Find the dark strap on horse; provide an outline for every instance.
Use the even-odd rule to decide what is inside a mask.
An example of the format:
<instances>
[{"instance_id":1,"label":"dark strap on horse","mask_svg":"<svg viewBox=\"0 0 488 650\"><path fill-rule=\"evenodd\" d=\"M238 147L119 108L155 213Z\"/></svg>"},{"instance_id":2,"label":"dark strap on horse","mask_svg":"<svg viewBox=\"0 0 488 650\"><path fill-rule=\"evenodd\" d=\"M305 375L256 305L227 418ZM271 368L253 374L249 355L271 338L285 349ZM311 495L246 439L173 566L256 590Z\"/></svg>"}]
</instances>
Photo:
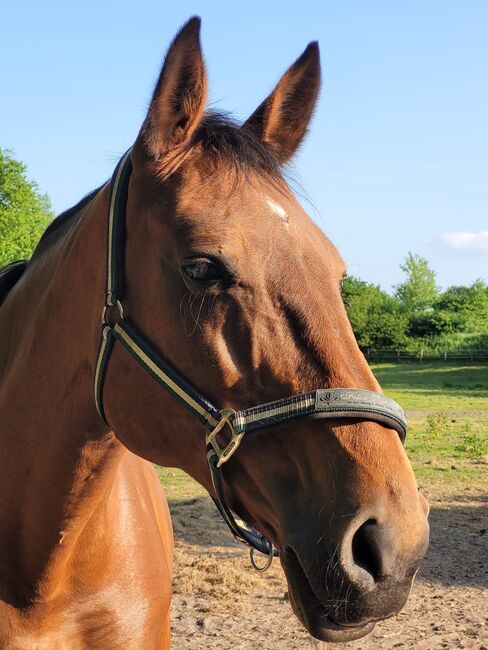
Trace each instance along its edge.
<instances>
[{"instance_id":1,"label":"dark strap on horse","mask_svg":"<svg viewBox=\"0 0 488 650\"><path fill-rule=\"evenodd\" d=\"M243 520L237 521L236 515L228 507L226 503L225 498L222 477L222 473L217 466L218 458L213 449L207 450L207 457L216 498L212 497L215 504L225 522L237 540L246 544L265 555L271 555L278 556L278 552L267 538L256 530L247 525Z\"/></svg>"},{"instance_id":2,"label":"dark strap on horse","mask_svg":"<svg viewBox=\"0 0 488 650\"><path fill-rule=\"evenodd\" d=\"M111 183L109 206L107 243L108 241L107 252L106 285L105 306L113 306L122 299L124 271L124 264L126 211L129 183L132 171L131 149L129 149L120 160L114 172Z\"/></svg>"},{"instance_id":3,"label":"dark strap on horse","mask_svg":"<svg viewBox=\"0 0 488 650\"><path fill-rule=\"evenodd\" d=\"M131 149L121 159L112 176L108 219L106 285L102 317L101 332L96 361L94 381L95 402L100 415L108 425L103 405L103 390L106 371L114 344L117 340L137 362L166 390L207 428L206 445L208 462L216 496L214 500L222 516L237 539L268 555L277 553L270 541L243 522L238 523L236 515L226 506L221 468L234 454L245 435L254 436L271 427L305 417L317 417L338 420L365 420L374 421L397 431L403 444L407 429L406 419L400 406L393 400L381 394L370 391L346 388L320 389L241 410L217 407L184 377L155 348L124 315L122 302L123 292L126 208L130 177L132 172ZM106 322L108 310L115 307L118 311L118 317L113 325Z\"/></svg>"}]
</instances>

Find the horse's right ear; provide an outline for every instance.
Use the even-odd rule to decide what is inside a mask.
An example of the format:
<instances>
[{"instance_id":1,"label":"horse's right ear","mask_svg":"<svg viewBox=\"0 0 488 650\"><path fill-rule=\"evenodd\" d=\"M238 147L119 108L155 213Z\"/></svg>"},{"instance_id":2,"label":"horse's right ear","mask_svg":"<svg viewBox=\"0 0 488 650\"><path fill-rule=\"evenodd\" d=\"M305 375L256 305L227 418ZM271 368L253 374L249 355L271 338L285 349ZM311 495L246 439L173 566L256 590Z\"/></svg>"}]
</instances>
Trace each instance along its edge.
<instances>
[{"instance_id":1,"label":"horse's right ear","mask_svg":"<svg viewBox=\"0 0 488 650\"><path fill-rule=\"evenodd\" d=\"M192 17L181 29L174 39L167 53L140 135L146 151L152 158L160 159L173 150L186 146L199 123L204 109L207 91L206 72L200 42L200 27L201 21L199 17Z\"/></svg>"},{"instance_id":2,"label":"horse's right ear","mask_svg":"<svg viewBox=\"0 0 488 650\"><path fill-rule=\"evenodd\" d=\"M242 128L250 130L272 148L280 162L285 163L294 155L305 135L315 106L320 86L320 58L318 42L311 42L303 53L285 73L281 78L274 90L246 121Z\"/></svg>"}]
</instances>

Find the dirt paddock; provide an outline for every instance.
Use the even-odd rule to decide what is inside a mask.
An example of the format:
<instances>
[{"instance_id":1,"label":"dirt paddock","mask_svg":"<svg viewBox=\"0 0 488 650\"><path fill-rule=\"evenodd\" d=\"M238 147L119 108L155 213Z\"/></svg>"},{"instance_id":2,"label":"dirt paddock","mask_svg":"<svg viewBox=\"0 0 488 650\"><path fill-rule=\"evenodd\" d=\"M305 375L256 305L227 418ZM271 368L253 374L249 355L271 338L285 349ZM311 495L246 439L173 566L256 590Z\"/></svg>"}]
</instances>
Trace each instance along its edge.
<instances>
[{"instance_id":1,"label":"dirt paddock","mask_svg":"<svg viewBox=\"0 0 488 650\"><path fill-rule=\"evenodd\" d=\"M373 633L365 639L337 646L319 643L310 637L295 618L285 597L286 585L278 560L266 574L259 574L250 567L247 550L233 540L208 497L202 495L195 498L170 502L175 532L175 574L172 610L172 647L176 650L240 649L245 650L292 650L304 648L341 647L353 650L378 648L419 649L463 648L488 649L488 498L468 488L462 495L448 497L433 493L428 494L431 505L431 545L407 606L399 616L377 625Z\"/></svg>"}]
</instances>

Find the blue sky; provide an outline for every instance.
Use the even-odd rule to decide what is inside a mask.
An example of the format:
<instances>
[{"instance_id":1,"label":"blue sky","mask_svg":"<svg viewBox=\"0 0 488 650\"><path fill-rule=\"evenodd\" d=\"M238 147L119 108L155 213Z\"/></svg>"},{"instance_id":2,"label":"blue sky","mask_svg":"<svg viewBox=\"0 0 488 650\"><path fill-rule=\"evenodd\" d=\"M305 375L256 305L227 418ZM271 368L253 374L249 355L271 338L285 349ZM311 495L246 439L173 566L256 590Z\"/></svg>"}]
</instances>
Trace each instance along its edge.
<instances>
[{"instance_id":1,"label":"blue sky","mask_svg":"<svg viewBox=\"0 0 488 650\"><path fill-rule=\"evenodd\" d=\"M211 103L244 119L270 91L281 74L312 39L320 41L324 80L320 101L308 138L295 161L294 172L312 205L304 203L312 216L337 245L348 264L350 273L389 289L403 278L399 266L409 250L428 257L442 286L488 278L488 38L488 3L484 0L315 0L234 3L222 0L163 2L125 0L73 3L29 0L6 5L2 11L2 100L0 104L0 146L11 148L28 166L29 174L51 198L58 213L110 176L115 160L131 145L141 123L165 51L174 33L193 13L203 17L202 39L209 74Z\"/></svg>"}]
</instances>

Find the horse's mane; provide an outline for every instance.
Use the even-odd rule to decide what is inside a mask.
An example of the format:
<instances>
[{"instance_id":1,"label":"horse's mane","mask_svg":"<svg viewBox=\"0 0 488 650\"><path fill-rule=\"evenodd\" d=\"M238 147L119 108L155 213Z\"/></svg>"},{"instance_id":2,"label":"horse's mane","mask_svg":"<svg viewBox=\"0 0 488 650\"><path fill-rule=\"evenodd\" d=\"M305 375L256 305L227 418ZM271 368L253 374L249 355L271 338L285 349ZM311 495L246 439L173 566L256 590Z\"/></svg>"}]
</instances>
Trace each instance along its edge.
<instances>
[{"instance_id":1,"label":"horse's mane","mask_svg":"<svg viewBox=\"0 0 488 650\"><path fill-rule=\"evenodd\" d=\"M100 188L97 188L85 196L75 205L62 213L49 224L40 239L33 254L33 258L38 251L42 252L47 239L50 235L58 230L93 199L98 192ZM23 274L29 264L29 260L18 260L6 265L4 268L0 267L0 304L4 301L8 293L15 285Z\"/></svg>"},{"instance_id":2,"label":"horse's mane","mask_svg":"<svg viewBox=\"0 0 488 650\"><path fill-rule=\"evenodd\" d=\"M203 147L221 159L231 163L238 170L244 170L249 169L265 173L270 176L281 178L281 165L272 147L266 143L249 128L240 125L228 114L218 111L210 111L205 114L193 137L193 144L201 143Z\"/></svg>"},{"instance_id":3,"label":"horse's mane","mask_svg":"<svg viewBox=\"0 0 488 650\"><path fill-rule=\"evenodd\" d=\"M47 237L57 230L68 221L73 216L87 205L96 195L103 185L93 190L86 195L74 206L66 210L56 217L48 226L44 232L39 242L39 244Z\"/></svg>"},{"instance_id":4,"label":"horse's mane","mask_svg":"<svg viewBox=\"0 0 488 650\"><path fill-rule=\"evenodd\" d=\"M13 262L0 269L0 305L2 304L10 290L14 287L22 275L27 265L27 260L18 260L20 261Z\"/></svg>"}]
</instances>

